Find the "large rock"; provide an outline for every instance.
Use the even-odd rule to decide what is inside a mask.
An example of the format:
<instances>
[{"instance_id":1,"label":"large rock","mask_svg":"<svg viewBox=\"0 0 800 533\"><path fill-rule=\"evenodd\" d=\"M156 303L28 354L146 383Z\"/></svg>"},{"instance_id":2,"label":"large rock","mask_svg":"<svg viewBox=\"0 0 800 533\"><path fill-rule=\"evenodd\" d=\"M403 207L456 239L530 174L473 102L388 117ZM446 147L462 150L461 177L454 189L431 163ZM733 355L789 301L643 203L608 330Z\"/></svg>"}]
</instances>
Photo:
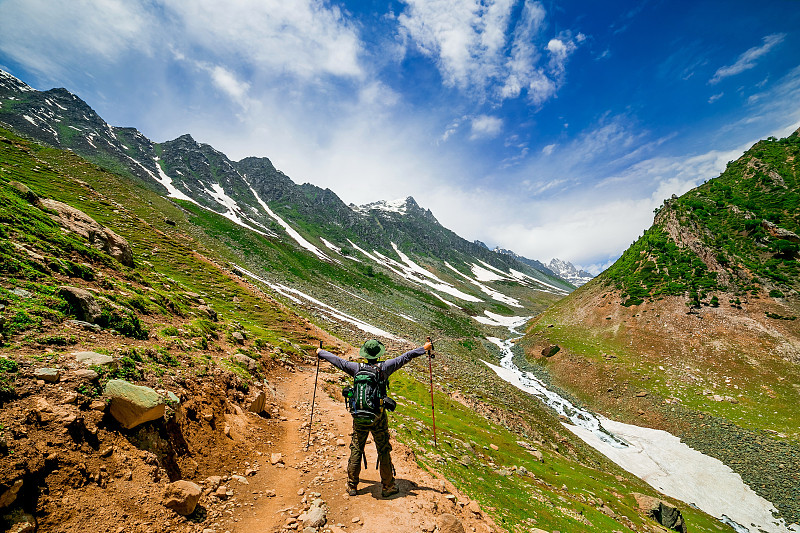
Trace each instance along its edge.
<instances>
[{"instance_id":1,"label":"large rock","mask_svg":"<svg viewBox=\"0 0 800 533\"><path fill-rule=\"evenodd\" d=\"M60 286L57 293L66 300L72 311L79 320L94 323L101 316L102 310L95 300L93 294L85 289L69 286Z\"/></svg>"},{"instance_id":2,"label":"large rock","mask_svg":"<svg viewBox=\"0 0 800 533\"><path fill-rule=\"evenodd\" d=\"M61 377L61 370L56 368L39 368L34 371L34 377L37 379L42 380L49 383L55 383L59 381Z\"/></svg>"},{"instance_id":3,"label":"large rock","mask_svg":"<svg viewBox=\"0 0 800 533\"><path fill-rule=\"evenodd\" d=\"M232 356L235 361L242 364L250 372L254 372L258 370L258 362L254 359L244 354L240 353L237 353Z\"/></svg>"},{"instance_id":4,"label":"large rock","mask_svg":"<svg viewBox=\"0 0 800 533\"><path fill-rule=\"evenodd\" d=\"M249 411L258 414L262 413L265 409L266 405L266 394L261 390L257 395L251 402L249 407Z\"/></svg>"},{"instance_id":5,"label":"large rock","mask_svg":"<svg viewBox=\"0 0 800 533\"><path fill-rule=\"evenodd\" d=\"M312 528L315 530L325 525L327 521L327 507L321 499L318 498L313 501L311 506L305 513L301 514L297 519L303 523L304 528Z\"/></svg>"},{"instance_id":6,"label":"large rock","mask_svg":"<svg viewBox=\"0 0 800 533\"><path fill-rule=\"evenodd\" d=\"M127 430L146 422L158 419L164 416L165 410L165 403L163 398L154 390L148 387L134 385L122 380L110 380L105 387L104 394L111 398L110 411L113 417Z\"/></svg>"},{"instance_id":7,"label":"large rock","mask_svg":"<svg viewBox=\"0 0 800 533\"><path fill-rule=\"evenodd\" d=\"M164 506L184 516L190 515L194 511L202 493L202 488L198 485L192 482L185 480L178 480L166 486L163 502Z\"/></svg>"},{"instance_id":8,"label":"large rock","mask_svg":"<svg viewBox=\"0 0 800 533\"><path fill-rule=\"evenodd\" d=\"M115 233L110 229L101 225L85 213L64 203L49 199L42 199L41 204L53 213L52 218L64 228L87 239L92 246L107 253L126 266L133 266L133 256L131 247L126 240Z\"/></svg>"},{"instance_id":9,"label":"large rock","mask_svg":"<svg viewBox=\"0 0 800 533\"><path fill-rule=\"evenodd\" d=\"M4 486L4 484L0 483L0 509L10 506L16 500L18 492L22 488L23 482L22 477L15 480L8 486Z\"/></svg>"},{"instance_id":10,"label":"large rock","mask_svg":"<svg viewBox=\"0 0 800 533\"><path fill-rule=\"evenodd\" d=\"M547 348L543 349L541 353L545 357L551 357L553 356L560 351L560 347L557 345L549 345Z\"/></svg>"},{"instance_id":11,"label":"large rock","mask_svg":"<svg viewBox=\"0 0 800 533\"><path fill-rule=\"evenodd\" d=\"M779 239L787 240L794 243L800 243L800 236L790 231L783 228L777 226L773 223L767 220L763 220L761 226L773 237Z\"/></svg>"},{"instance_id":12,"label":"large rock","mask_svg":"<svg viewBox=\"0 0 800 533\"><path fill-rule=\"evenodd\" d=\"M632 494L641 510L646 512L648 516L652 518L665 527L683 533L687 533L687 527L680 511L669 503L654 497L649 496L637 493Z\"/></svg>"},{"instance_id":13,"label":"large rock","mask_svg":"<svg viewBox=\"0 0 800 533\"><path fill-rule=\"evenodd\" d=\"M72 352L77 362L87 367L92 365L101 366L113 364L113 358L110 356L91 351L86 351L84 352Z\"/></svg>"},{"instance_id":14,"label":"large rock","mask_svg":"<svg viewBox=\"0 0 800 533\"><path fill-rule=\"evenodd\" d=\"M465 533L465 529L461 521L455 516L448 513L444 513L438 517L437 522L439 533Z\"/></svg>"}]
</instances>

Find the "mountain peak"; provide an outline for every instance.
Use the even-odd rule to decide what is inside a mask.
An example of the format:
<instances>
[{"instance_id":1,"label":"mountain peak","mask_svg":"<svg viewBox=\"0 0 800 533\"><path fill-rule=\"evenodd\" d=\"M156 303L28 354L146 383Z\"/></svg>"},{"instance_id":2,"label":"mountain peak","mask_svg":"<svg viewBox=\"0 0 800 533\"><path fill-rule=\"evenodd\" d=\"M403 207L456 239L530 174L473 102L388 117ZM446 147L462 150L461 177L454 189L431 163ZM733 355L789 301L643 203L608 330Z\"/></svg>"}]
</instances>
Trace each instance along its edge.
<instances>
[{"instance_id":1,"label":"mountain peak","mask_svg":"<svg viewBox=\"0 0 800 533\"><path fill-rule=\"evenodd\" d=\"M571 262L557 258L553 258L547 266L558 275L576 286L580 286L591 280L594 276L586 271L577 269Z\"/></svg>"}]
</instances>

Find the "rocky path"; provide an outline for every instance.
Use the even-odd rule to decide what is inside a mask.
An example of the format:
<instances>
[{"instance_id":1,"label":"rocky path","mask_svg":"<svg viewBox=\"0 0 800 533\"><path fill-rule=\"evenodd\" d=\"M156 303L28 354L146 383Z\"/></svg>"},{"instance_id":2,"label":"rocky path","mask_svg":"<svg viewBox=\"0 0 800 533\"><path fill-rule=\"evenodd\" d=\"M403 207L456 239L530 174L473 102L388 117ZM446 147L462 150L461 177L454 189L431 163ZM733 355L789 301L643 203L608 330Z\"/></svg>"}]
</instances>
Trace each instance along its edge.
<instances>
[{"instance_id":1,"label":"rocky path","mask_svg":"<svg viewBox=\"0 0 800 533\"><path fill-rule=\"evenodd\" d=\"M321 388L325 370L321 373L317 392L311 446L305 451L314 382L314 368L304 368L286 376L277 386L278 397L282 402L280 432L273 443L263 450L263 465L255 476L249 478L248 489L253 498L241 498L226 527L232 533L301 531L308 533L315 531L335 533L388 531L416 533L424 531L488 533L497 530L490 518L484 516L477 504L457 492L452 485L419 468L408 448L394 441L392 454L400 493L388 499L382 499L379 474L374 467L376 456L374 444L370 440L367 446L368 469L363 470L357 496L351 497L346 494L346 470L352 421L344 406L330 398ZM325 525L321 527L312 515L325 516Z\"/></svg>"}]
</instances>

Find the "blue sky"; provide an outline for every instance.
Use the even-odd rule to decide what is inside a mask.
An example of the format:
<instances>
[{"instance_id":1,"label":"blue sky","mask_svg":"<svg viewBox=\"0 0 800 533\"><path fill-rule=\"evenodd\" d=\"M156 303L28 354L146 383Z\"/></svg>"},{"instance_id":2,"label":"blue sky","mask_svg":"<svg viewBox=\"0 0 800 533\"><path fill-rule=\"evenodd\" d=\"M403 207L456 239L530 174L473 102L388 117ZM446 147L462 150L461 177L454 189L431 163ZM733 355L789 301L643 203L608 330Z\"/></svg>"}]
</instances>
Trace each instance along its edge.
<instances>
[{"instance_id":1,"label":"blue sky","mask_svg":"<svg viewBox=\"0 0 800 533\"><path fill-rule=\"evenodd\" d=\"M136 127L154 141L165 141L187 133L237 159L251 155L266 156L295 181L331 188L348 204L412 196L457 234L545 261L557 256L596 272L609 264L652 223L653 209L672 194L680 194L713 177L759 138L786 135L800 126L800 2L792 0L736 1L543 2L528 0L403 0L397 1L217 0L0 0L0 66L37 89L66 87L86 101L112 125Z\"/></svg>"}]
</instances>

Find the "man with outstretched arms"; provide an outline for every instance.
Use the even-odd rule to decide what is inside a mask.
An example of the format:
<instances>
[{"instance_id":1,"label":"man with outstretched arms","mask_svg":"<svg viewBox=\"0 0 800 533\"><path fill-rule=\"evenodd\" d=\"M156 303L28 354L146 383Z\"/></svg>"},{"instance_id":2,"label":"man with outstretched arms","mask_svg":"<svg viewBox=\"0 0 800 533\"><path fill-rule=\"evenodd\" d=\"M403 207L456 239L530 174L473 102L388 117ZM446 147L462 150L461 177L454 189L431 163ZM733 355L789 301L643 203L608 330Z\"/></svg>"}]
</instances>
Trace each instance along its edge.
<instances>
[{"instance_id":1,"label":"man with outstretched arms","mask_svg":"<svg viewBox=\"0 0 800 533\"><path fill-rule=\"evenodd\" d=\"M359 383L366 382L370 372L374 373L379 384L375 395L378 400L373 414L356 410L356 400L350 400L349 405L354 418L352 438L350 446L351 452L348 464L348 495L356 496L361 468L361 461L368 436L371 431L377 448L379 468L382 485L382 497L388 497L399 492L395 482L390 454L391 448L388 429L388 418L384 404L385 399L387 408L394 409L389 405L395 403L386 397L387 378L414 358L423 355L433 347L429 341L423 346L408 351L397 357L382 362L378 361L385 352L385 346L378 340L370 339L361 347L359 355L367 360L366 364L351 362L336 356L320 348L316 352L319 358L329 362L355 379L355 394L361 396L370 395L370 387Z\"/></svg>"}]
</instances>

